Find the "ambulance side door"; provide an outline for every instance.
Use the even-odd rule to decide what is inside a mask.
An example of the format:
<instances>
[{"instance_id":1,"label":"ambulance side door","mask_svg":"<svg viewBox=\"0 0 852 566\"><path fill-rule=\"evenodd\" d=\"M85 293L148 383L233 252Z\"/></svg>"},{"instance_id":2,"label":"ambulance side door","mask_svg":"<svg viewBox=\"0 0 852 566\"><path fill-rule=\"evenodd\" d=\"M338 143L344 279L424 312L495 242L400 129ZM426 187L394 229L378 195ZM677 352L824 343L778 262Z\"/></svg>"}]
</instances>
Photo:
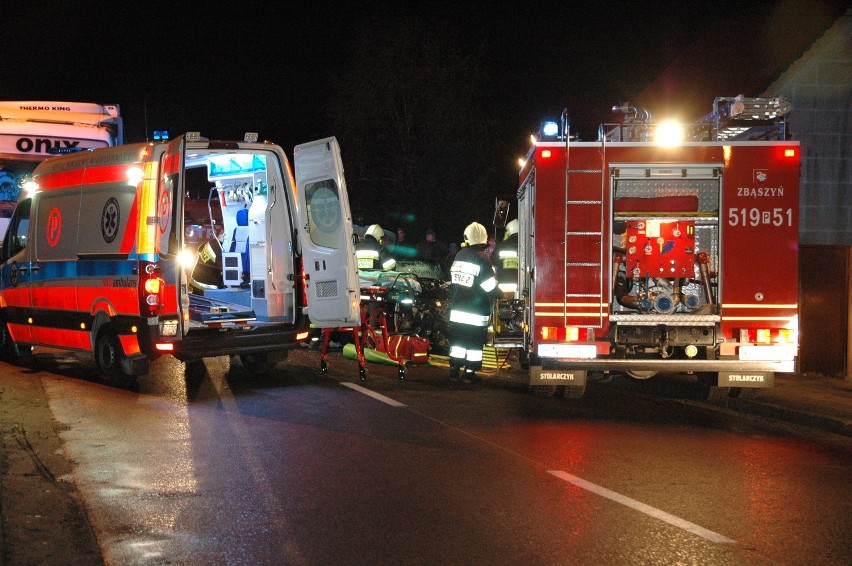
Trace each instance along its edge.
<instances>
[{"instance_id":1,"label":"ambulance side door","mask_svg":"<svg viewBox=\"0 0 852 566\"><path fill-rule=\"evenodd\" d=\"M30 221L32 199L25 199L18 204L15 209L3 241L2 261L2 291L5 310L5 322L13 339L17 342L28 342L31 338L31 330L27 320L32 304L31 299L30 266L33 246L28 242L31 238Z\"/></svg>"},{"instance_id":2,"label":"ambulance side door","mask_svg":"<svg viewBox=\"0 0 852 566\"><path fill-rule=\"evenodd\" d=\"M298 199L298 234L302 255L308 304L308 316L316 327L345 327L360 324L360 291L355 260L351 215L338 142L334 136L297 146L294 151L294 165Z\"/></svg>"}]
</instances>

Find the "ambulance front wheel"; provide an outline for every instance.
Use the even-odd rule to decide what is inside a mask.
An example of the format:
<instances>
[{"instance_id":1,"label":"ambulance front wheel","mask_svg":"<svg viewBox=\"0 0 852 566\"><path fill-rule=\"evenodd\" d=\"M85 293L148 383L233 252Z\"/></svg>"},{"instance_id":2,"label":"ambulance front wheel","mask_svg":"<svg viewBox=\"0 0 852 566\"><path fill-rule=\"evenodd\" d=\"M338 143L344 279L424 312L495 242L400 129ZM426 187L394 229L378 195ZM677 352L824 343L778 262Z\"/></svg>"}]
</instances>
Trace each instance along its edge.
<instances>
[{"instance_id":1,"label":"ambulance front wheel","mask_svg":"<svg viewBox=\"0 0 852 566\"><path fill-rule=\"evenodd\" d=\"M17 348L9 333L5 318L0 318L0 357L5 360L14 360L17 356Z\"/></svg>"},{"instance_id":2,"label":"ambulance front wheel","mask_svg":"<svg viewBox=\"0 0 852 566\"><path fill-rule=\"evenodd\" d=\"M113 330L111 325L107 324L99 330L96 338L94 355L97 367L103 382L106 384L124 388L132 385L135 380L135 376L126 374L122 371L122 360L123 354L118 337Z\"/></svg>"}]
</instances>

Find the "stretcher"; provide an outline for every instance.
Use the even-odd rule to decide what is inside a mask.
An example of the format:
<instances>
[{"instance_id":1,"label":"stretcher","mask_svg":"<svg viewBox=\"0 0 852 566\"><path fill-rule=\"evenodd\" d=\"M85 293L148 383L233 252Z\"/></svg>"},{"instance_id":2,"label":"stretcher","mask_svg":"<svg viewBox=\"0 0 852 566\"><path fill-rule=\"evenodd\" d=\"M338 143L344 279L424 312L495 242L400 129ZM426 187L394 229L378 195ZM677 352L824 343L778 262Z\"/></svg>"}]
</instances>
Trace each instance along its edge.
<instances>
[{"instance_id":1,"label":"stretcher","mask_svg":"<svg viewBox=\"0 0 852 566\"><path fill-rule=\"evenodd\" d=\"M398 355L391 346L399 343L399 339L394 340L388 328L387 313L392 306L389 297L389 290L387 286L373 285L361 288L360 317L360 325L355 327L333 328L322 329L320 350L321 356L320 368L323 373L328 372L328 349L332 332L351 332L353 337L354 357L358 363L360 381L366 380L367 376L366 363L369 358L384 357L397 365L399 378L404 379L407 364L417 363L402 355ZM425 341L426 352L418 354L427 356L421 363L428 360L428 342L425 338L415 337L419 341Z\"/></svg>"}]
</instances>

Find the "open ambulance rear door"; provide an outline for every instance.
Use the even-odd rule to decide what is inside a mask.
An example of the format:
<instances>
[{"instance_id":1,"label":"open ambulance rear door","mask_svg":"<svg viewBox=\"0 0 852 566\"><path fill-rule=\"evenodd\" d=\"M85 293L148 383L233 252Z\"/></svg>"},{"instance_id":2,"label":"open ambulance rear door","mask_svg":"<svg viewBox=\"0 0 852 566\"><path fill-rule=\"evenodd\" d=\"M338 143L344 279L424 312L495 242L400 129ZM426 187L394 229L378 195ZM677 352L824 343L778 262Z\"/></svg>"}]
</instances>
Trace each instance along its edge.
<instances>
[{"instance_id":1,"label":"open ambulance rear door","mask_svg":"<svg viewBox=\"0 0 852 566\"><path fill-rule=\"evenodd\" d=\"M170 242L171 234L184 234L183 217L183 199L180 192L183 185L183 176L185 168L185 135L180 135L169 143L163 161L163 174L165 179L158 196L159 238L160 236L159 251L169 259L163 261L163 268L172 272L163 276L168 283L166 293L176 293L174 304L177 310L179 330L176 335L176 339L185 336L189 329L187 312L189 307L187 273L180 263L178 253L181 244ZM172 304L170 299L166 304Z\"/></svg>"},{"instance_id":2,"label":"open ambulance rear door","mask_svg":"<svg viewBox=\"0 0 852 566\"><path fill-rule=\"evenodd\" d=\"M360 291L354 249L352 222L339 147L336 138L331 137L296 146L294 150L294 165L298 199L299 244L301 248L310 322L318 327L348 327L360 324Z\"/></svg>"}]
</instances>

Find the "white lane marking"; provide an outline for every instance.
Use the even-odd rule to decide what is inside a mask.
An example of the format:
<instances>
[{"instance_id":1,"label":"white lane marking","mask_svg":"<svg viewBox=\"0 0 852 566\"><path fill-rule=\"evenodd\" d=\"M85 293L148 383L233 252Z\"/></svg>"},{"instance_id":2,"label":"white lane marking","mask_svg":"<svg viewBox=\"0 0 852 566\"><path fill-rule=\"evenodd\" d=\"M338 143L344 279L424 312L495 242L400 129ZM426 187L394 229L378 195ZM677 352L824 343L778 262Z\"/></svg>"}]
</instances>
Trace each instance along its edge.
<instances>
[{"instance_id":1,"label":"white lane marking","mask_svg":"<svg viewBox=\"0 0 852 566\"><path fill-rule=\"evenodd\" d=\"M713 542L720 543L735 544L736 541L722 535L638 501L560 470L548 470L549 473L565 481L581 488L629 507ZM341 384L392 406L405 408L404 404L351 382L342 381ZM493 445L493 443L463 430L450 427L463 433ZM435 421L447 426L445 422ZM525 459L529 458L517 454Z\"/></svg>"},{"instance_id":2,"label":"white lane marking","mask_svg":"<svg viewBox=\"0 0 852 566\"><path fill-rule=\"evenodd\" d=\"M682 529L702 537L713 542L722 543L737 543L735 541L715 532L709 530L690 522L620 494L582 479L560 470L548 470L549 473L565 481L609 499L617 502Z\"/></svg>"},{"instance_id":3,"label":"white lane marking","mask_svg":"<svg viewBox=\"0 0 852 566\"><path fill-rule=\"evenodd\" d=\"M405 407L405 404L402 403L380 394L351 382L342 381L341 384L387 404L396 407Z\"/></svg>"}]
</instances>

